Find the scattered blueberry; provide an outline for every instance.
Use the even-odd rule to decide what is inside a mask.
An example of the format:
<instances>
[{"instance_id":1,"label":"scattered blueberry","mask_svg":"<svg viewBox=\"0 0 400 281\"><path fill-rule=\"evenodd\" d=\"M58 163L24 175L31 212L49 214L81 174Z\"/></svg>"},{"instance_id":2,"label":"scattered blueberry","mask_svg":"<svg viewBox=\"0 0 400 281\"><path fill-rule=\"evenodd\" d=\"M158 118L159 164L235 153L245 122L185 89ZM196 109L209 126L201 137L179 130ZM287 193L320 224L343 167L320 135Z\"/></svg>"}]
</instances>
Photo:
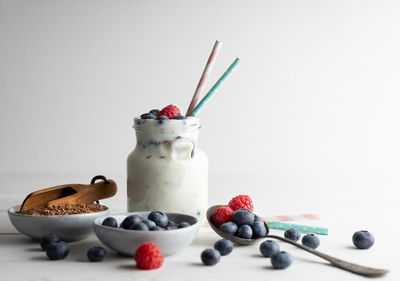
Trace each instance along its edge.
<instances>
[{"instance_id":1,"label":"scattered blueberry","mask_svg":"<svg viewBox=\"0 0 400 281\"><path fill-rule=\"evenodd\" d=\"M222 231L229 234L234 235L237 233L238 227L234 222L228 222L223 224L218 228Z\"/></svg>"},{"instance_id":2,"label":"scattered blueberry","mask_svg":"<svg viewBox=\"0 0 400 281\"><path fill-rule=\"evenodd\" d=\"M219 251L222 256L223 256L227 255L231 253L234 247L232 242L229 240L225 239L221 239L214 244L214 248Z\"/></svg>"},{"instance_id":3,"label":"scattered blueberry","mask_svg":"<svg viewBox=\"0 0 400 281\"><path fill-rule=\"evenodd\" d=\"M251 239L253 234L252 228L248 225L243 225L239 227L237 234L238 237L246 239Z\"/></svg>"},{"instance_id":4,"label":"scattered blueberry","mask_svg":"<svg viewBox=\"0 0 400 281\"><path fill-rule=\"evenodd\" d=\"M318 237L316 235L312 234L308 234L304 236L303 235L302 242L303 245L313 249L315 249L320 245L320 241Z\"/></svg>"},{"instance_id":5,"label":"scattered blueberry","mask_svg":"<svg viewBox=\"0 0 400 281\"><path fill-rule=\"evenodd\" d=\"M255 238L264 237L267 233L266 226L265 228L264 222L254 222L251 227L252 227L253 233L253 238Z\"/></svg>"},{"instance_id":6,"label":"scattered blueberry","mask_svg":"<svg viewBox=\"0 0 400 281\"><path fill-rule=\"evenodd\" d=\"M102 223L102 225L110 227L118 227L118 223L116 219L112 217L107 217Z\"/></svg>"},{"instance_id":7,"label":"scattered blueberry","mask_svg":"<svg viewBox=\"0 0 400 281\"><path fill-rule=\"evenodd\" d=\"M284 237L295 242L296 242L300 239L301 235L299 231L295 229L291 228L293 229L287 229L284 233Z\"/></svg>"},{"instance_id":8,"label":"scattered blueberry","mask_svg":"<svg viewBox=\"0 0 400 281\"><path fill-rule=\"evenodd\" d=\"M96 262L100 262L104 260L107 254L107 251L102 247L92 247L94 248L90 248L87 253L87 258L88 256L89 261Z\"/></svg>"},{"instance_id":9,"label":"scattered blueberry","mask_svg":"<svg viewBox=\"0 0 400 281\"><path fill-rule=\"evenodd\" d=\"M143 223L147 225L148 229L152 229L156 227L156 226L155 222L152 221L148 219L144 219L143 222Z\"/></svg>"},{"instance_id":10,"label":"scattered blueberry","mask_svg":"<svg viewBox=\"0 0 400 281\"><path fill-rule=\"evenodd\" d=\"M153 109L148 112L154 115L157 116L157 114L161 111L157 109Z\"/></svg>"},{"instance_id":11,"label":"scattered blueberry","mask_svg":"<svg viewBox=\"0 0 400 281\"><path fill-rule=\"evenodd\" d=\"M158 226L155 227L149 230L154 231L163 231L164 229Z\"/></svg>"},{"instance_id":12,"label":"scattered blueberry","mask_svg":"<svg viewBox=\"0 0 400 281\"><path fill-rule=\"evenodd\" d=\"M132 229L133 226L143 221L143 218L141 216L135 215L131 215L127 217L126 217L121 224L120 227L126 229Z\"/></svg>"},{"instance_id":13,"label":"scattered blueberry","mask_svg":"<svg viewBox=\"0 0 400 281\"><path fill-rule=\"evenodd\" d=\"M181 115L177 115L172 118L172 119L183 120L181 119L186 119L186 117Z\"/></svg>"},{"instance_id":14,"label":"scattered blueberry","mask_svg":"<svg viewBox=\"0 0 400 281\"><path fill-rule=\"evenodd\" d=\"M67 244L63 242L50 242L46 247L46 254L50 260L58 260L63 259L67 256L69 252L69 248Z\"/></svg>"},{"instance_id":15,"label":"scattered blueberry","mask_svg":"<svg viewBox=\"0 0 400 281\"><path fill-rule=\"evenodd\" d=\"M41 248L45 251L47 246L50 242L60 242L60 240L58 236L53 234L49 234L42 237L40 243Z\"/></svg>"},{"instance_id":16,"label":"scattered blueberry","mask_svg":"<svg viewBox=\"0 0 400 281\"><path fill-rule=\"evenodd\" d=\"M233 212L232 220L239 226L244 225L249 225L253 224L254 220L254 215L250 210L244 209L240 209Z\"/></svg>"},{"instance_id":17,"label":"scattered blueberry","mask_svg":"<svg viewBox=\"0 0 400 281\"><path fill-rule=\"evenodd\" d=\"M259 249L261 253L264 257L271 257L280 251L280 248L278 243L274 241L270 240L263 241L260 245Z\"/></svg>"},{"instance_id":18,"label":"scattered blueberry","mask_svg":"<svg viewBox=\"0 0 400 281\"><path fill-rule=\"evenodd\" d=\"M205 249L201 254L201 259L204 264L209 266L217 264L220 260L221 256L220 252L214 249Z\"/></svg>"},{"instance_id":19,"label":"scattered blueberry","mask_svg":"<svg viewBox=\"0 0 400 281\"><path fill-rule=\"evenodd\" d=\"M178 228L183 228L188 227L191 225L187 222L184 221L178 224Z\"/></svg>"},{"instance_id":20,"label":"scattered blueberry","mask_svg":"<svg viewBox=\"0 0 400 281\"><path fill-rule=\"evenodd\" d=\"M158 118L154 115L150 113L145 113L141 115L140 118L143 119L154 119Z\"/></svg>"},{"instance_id":21,"label":"scattered blueberry","mask_svg":"<svg viewBox=\"0 0 400 281\"><path fill-rule=\"evenodd\" d=\"M292 258L290 254L286 252L282 251L277 253L271 257L271 263L274 269L284 269L290 266L292 262Z\"/></svg>"},{"instance_id":22,"label":"scattered blueberry","mask_svg":"<svg viewBox=\"0 0 400 281\"><path fill-rule=\"evenodd\" d=\"M168 223L168 219L167 215L162 212L158 211L153 211L148 215L148 219L156 223L156 225L160 226L160 227L164 228L166 227Z\"/></svg>"},{"instance_id":23,"label":"scattered blueberry","mask_svg":"<svg viewBox=\"0 0 400 281\"><path fill-rule=\"evenodd\" d=\"M131 230L144 231L148 231L149 229L149 227L143 222L139 222L141 223L138 223L132 226L132 228L130 228Z\"/></svg>"},{"instance_id":24,"label":"scattered blueberry","mask_svg":"<svg viewBox=\"0 0 400 281\"><path fill-rule=\"evenodd\" d=\"M354 245L359 249L367 249L373 246L373 245L375 241L374 236L369 232L365 230L361 231L358 231L354 233L352 238L353 242Z\"/></svg>"}]
</instances>

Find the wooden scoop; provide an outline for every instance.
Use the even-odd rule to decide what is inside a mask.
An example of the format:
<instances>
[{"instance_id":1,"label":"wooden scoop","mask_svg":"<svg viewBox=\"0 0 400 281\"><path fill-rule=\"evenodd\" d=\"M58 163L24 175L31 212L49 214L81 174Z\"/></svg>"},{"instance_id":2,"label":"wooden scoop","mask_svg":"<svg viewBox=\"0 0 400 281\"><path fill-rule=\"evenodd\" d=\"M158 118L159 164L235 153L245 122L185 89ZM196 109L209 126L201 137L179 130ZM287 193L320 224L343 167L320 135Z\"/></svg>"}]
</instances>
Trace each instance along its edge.
<instances>
[{"instance_id":1,"label":"wooden scoop","mask_svg":"<svg viewBox=\"0 0 400 281\"><path fill-rule=\"evenodd\" d=\"M111 197L116 194L117 186L113 180L107 179L103 176L95 176L91 181L90 185L77 184L61 185L43 189L30 193L25 199L21 207L20 211L35 208L55 206L59 206L83 204L89 204L99 200ZM94 183L99 179L103 180L102 182Z\"/></svg>"}]
</instances>

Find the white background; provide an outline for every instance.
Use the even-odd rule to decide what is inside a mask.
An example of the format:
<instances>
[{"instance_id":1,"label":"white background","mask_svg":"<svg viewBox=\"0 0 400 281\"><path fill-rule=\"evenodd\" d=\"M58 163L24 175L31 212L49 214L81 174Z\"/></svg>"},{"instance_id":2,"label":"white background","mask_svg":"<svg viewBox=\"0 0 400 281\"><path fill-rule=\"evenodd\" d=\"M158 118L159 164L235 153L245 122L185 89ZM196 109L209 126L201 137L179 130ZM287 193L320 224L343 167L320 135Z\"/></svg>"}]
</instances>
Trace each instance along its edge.
<instances>
[{"instance_id":1,"label":"white background","mask_svg":"<svg viewBox=\"0 0 400 281\"><path fill-rule=\"evenodd\" d=\"M391 223L398 220L400 153L400 35L400 1L299 1L295 0L279 1L183 1L0 1L0 187L1 211L21 202L29 191L57 184L87 181L97 173L116 178L120 190L116 197L107 201L115 212L126 207L125 182L126 158L135 145L132 118L150 109L173 103L186 110L216 38L224 43L206 87L210 87L236 57L241 57L242 64L199 116L202 122L200 145L209 157L210 204L225 202L238 193L247 193L252 196L260 213L268 215L308 212L321 213L332 235L323 238L334 254L373 266L395 269L396 254L390 241L399 225ZM377 243L368 255L348 249L352 233L364 227L376 234ZM333 276L325 269L314 280L322 280L327 272L332 278L349 276L332 269ZM315 272L312 263L297 260L303 273ZM2 231L9 232L12 228L3 215L0 219ZM209 247L211 242L201 236L195 247ZM196 248L187 251L191 259L198 260ZM292 270L282 280L289 280L300 271ZM17 253L10 249L10 256Z\"/></svg>"}]
</instances>

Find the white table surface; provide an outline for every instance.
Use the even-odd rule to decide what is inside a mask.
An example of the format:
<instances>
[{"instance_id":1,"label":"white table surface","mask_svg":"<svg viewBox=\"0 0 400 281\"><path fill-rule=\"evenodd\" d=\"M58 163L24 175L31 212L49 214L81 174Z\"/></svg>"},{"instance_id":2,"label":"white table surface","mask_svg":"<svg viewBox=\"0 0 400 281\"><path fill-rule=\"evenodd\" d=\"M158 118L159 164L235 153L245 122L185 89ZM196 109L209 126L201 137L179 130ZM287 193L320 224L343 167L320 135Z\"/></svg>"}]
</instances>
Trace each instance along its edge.
<instances>
[{"instance_id":1,"label":"white table surface","mask_svg":"<svg viewBox=\"0 0 400 281\"><path fill-rule=\"evenodd\" d=\"M166 258L161 269L149 271L138 270L133 259L121 256L110 250L106 260L101 263L89 263L86 258L87 248L101 244L94 235L88 239L70 244L70 255L63 261L49 261L39 245L28 238L16 232L8 221L6 210L13 205L20 204L29 191L57 184L89 181L86 175L48 176L9 175L0 177L2 194L0 198L0 280L97 280L217 280L266 280L362 280L366 278L330 266L324 261L292 246L280 243L280 247L293 255L293 265L285 270L272 270L269 259L260 257L258 245L246 246L237 246L229 256L223 257L216 266L206 267L201 264L200 255L203 249L211 247L219 238L209 227L203 227L194 242L181 252ZM394 185L398 185L397 179L386 178L370 178L366 179L352 178L276 177L266 177L250 175L217 176L210 176L210 205L226 201L235 194L246 193L251 194L255 203L257 213L266 215L289 214L309 212L319 212L322 220L313 222L314 224L329 227L329 236L320 236L321 242L319 250L346 260L369 266L390 269L391 273L380 279L385 280L400 280L399 269L398 225L399 197ZM356 250L352 244L351 239L353 232L362 229L367 229L375 235L376 244L370 250ZM114 198L102 201L115 212L125 211L126 206L126 189L123 175L113 175L119 185L119 192ZM334 185L349 186L347 194L335 194ZM272 233L284 235L282 231L272 229ZM312 223L309 221L302 221L298 223ZM364 191L360 193L361 185Z\"/></svg>"}]
</instances>

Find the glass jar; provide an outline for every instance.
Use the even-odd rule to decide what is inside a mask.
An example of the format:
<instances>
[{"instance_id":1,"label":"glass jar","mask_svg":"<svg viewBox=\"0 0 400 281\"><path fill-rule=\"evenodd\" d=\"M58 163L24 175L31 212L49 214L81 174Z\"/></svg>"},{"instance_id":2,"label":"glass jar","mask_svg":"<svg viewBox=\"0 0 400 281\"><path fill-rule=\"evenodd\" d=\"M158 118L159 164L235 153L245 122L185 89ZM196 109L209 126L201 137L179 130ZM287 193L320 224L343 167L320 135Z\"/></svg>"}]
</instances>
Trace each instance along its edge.
<instances>
[{"instance_id":1,"label":"glass jar","mask_svg":"<svg viewBox=\"0 0 400 281\"><path fill-rule=\"evenodd\" d=\"M181 120L172 119L166 120L141 119L135 118L134 123L137 143L135 148L129 155L127 161L127 185L128 211L158 211L182 213L195 216L204 222L206 210L208 206L208 160L206 154L196 146L200 127L200 119L193 117Z\"/></svg>"}]
</instances>

